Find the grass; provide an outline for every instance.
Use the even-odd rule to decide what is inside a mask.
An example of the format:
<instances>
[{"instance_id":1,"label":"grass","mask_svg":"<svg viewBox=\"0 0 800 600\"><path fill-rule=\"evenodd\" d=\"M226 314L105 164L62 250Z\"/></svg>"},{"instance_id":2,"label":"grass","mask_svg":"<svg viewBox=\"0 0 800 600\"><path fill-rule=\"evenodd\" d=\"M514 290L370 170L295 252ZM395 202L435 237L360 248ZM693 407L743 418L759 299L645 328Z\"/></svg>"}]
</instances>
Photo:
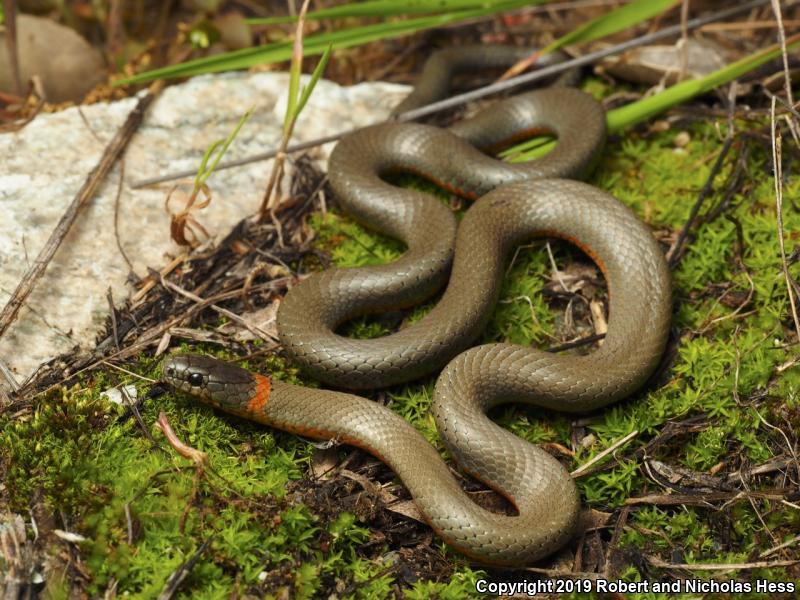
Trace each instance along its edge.
<instances>
[{"instance_id":1,"label":"grass","mask_svg":"<svg viewBox=\"0 0 800 600\"><path fill-rule=\"evenodd\" d=\"M334 31L311 35L303 42L305 55L321 54L331 48L345 49L388 38L404 36L453 23L547 3L547 0L420 0L374 0L367 2L350 3L308 13L308 20L326 20L343 19L344 26L336 26ZM292 53L292 43L281 41L274 43L196 59L145 72L118 81L113 85L125 85L150 81L157 78L182 77L244 68L288 60ZM618 7L584 24L547 46L542 52L548 53L567 45L591 41L608 36L654 17L674 7L679 0L633 0L628 4ZM299 17L276 17L260 19L247 19L250 25L270 26L297 21ZM346 19L355 17L380 19L380 23L351 27ZM206 33L202 31L201 36L205 40ZM400 21L394 17L407 17Z\"/></svg>"},{"instance_id":2,"label":"grass","mask_svg":"<svg viewBox=\"0 0 800 600\"><path fill-rule=\"evenodd\" d=\"M380 23L346 28L338 28L334 31L310 35L304 41L304 56L321 55L330 47L337 50L355 47L371 42L404 36L468 19L496 14L531 4L531 0L491 0L487 2L480 2L478 7L470 6L463 10L452 10L401 20L384 20ZM138 74L114 83L116 86L142 83L161 78L184 77L207 73L221 72L284 61L290 59L292 54L292 42L283 41L252 48L247 48L214 56L204 57ZM536 4L545 0L534 0ZM259 22L251 19L251 23Z\"/></svg>"},{"instance_id":3,"label":"grass","mask_svg":"<svg viewBox=\"0 0 800 600\"><path fill-rule=\"evenodd\" d=\"M434 541L433 552L447 567L440 581L405 578L391 567L403 558L376 538L372 518L354 509L326 508L314 500L322 483L304 482L314 447L299 438L222 416L178 393L144 401L141 417L156 441L155 449L133 419L120 421L121 409L101 399L98 392L129 378L111 371L93 373L73 388L58 390L39 400L34 414L26 421L0 414L0 462L10 466L4 482L13 511L37 516L42 543L57 569L66 569L66 544L52 533L58 527L87 537L73 549L89 579L82 584L90 596L99 597L111 586L133 598L155 598L172 572L211 537L211 542L177 594L179 598L229 598L232 592L313 598L323 590L336 590L345 598L387 598L400 588L408 598L473 598L476 580L488 576ZM757 142L743 141L751 151L743 194L735 197L726 217L702 224L674 274L676 308L674 324L681 337L676 359L665 385L603 411L587 426L597 443L578 452L571 466L576 468L634 429L640 432L627 449L640 447L658 435L668 421L706 414L709 423L699 431L683 434L659 448L653 458L701 472L743 458L756 465L776 455L786 443L768 424L800 429L800 370L779 368L799 351L785 346L789 321L775 229L774 189L766 173L767 153ZM591 182L617 196L658 232L675 232L683 225L721 145L726 126L723 118L719 123L697 122L662 132L636 130L612 139ZM719 508L635 506L618 542L626 556L655 555L672 562L744 562L795 534L800 526L800 510L766 500L738 500ZM483 339L547 345L558 336L561 310L542 293L543 280L550 271L547 253L539 244L520 253L504 283L502 298ZM401 245L364 230L339 215L314 220L320 244L340 267L389 261L403 251ZM608 512L622 506L627 498L662 491L643 475L640 462L621 451L619 465L577 480L584 505ZM513 406L499 413L498 421L532 442L570 443L567 418ZM438 439L429 412L433 379L391 391L392 407L438 446ZM153 425L160 411L165 411L182 440L209 454L212 471L199 476L192 463L175 455ZM800 179L786 181L785 231L800 232L800 212L788 207L800 198ZM291 381L303 381L298 371L271 357L245 365ZM753 300L740 314L719 299L722 285L747 293L752 282ZM632 581L669 575L630 559L621 576ZM743 577L799 582L796 570L756 569ZM373 336L387 332L383 321L363 319L350 326L352 335ZM47 581L49 598L67 597L70 579ZM584 258L567 246L554 247L559 266ZM136 369L145 375L156 375L156 363L143 355ZM675 137L684 129L692 137L688 145L678 149ZM371 543L381 549L368 561L361 546ZM737 261L737 222L742 232L741 266ZM585 84L601 94L609 92L595 79ZM630 599L667 597L632 593ZM148 393L146 385L137 383L140 398ZM709 198L708 207L721 200L718 193ZM192 349L225 356L213 348ZM729 173L729 166L718 176L719 185ZM753 592L748 598L771 597ZM424 306L408 318L418 318Z\"/></svg>"}]
</instances>

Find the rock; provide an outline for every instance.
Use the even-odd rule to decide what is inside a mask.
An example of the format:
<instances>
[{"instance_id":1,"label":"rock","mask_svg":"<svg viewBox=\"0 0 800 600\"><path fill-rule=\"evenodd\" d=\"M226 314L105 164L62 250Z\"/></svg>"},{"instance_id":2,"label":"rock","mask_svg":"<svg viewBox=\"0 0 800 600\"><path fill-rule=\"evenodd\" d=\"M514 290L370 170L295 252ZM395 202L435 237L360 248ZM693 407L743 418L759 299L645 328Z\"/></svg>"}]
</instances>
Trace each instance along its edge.
<instances>
[{"instance_id":1,"label":"rock","mask_svg":"<svg viewBox=\"0 0 800 600\"><path fill-rule=\"evenodd\" d=\"M183 169L196 169L209 143L227 136L247 109L256 108L233 142L225 159L236 159L272 148L280 141L289 77L287 73L237 73L197 77L165 89L151 108L125 153L125 179L119 201L119 241L139 276L146 276L148 267L159 269L181 250L170 240L168 215L163 202L175 183L170 182L143 189L130 189L125 182ZM115 102L87 105L75 107L51 114L41 114L20 131L0 135L0 301L2 308L109 142L137 101L134 97ZM106 292L111 287L114 300L120 305L132 290L127 281L129 269L117 248L114 231L114 214L120 171L117 164L80 215L10 329L0 339L0 358L8 364L19 381L26 379L41 363L76 346L91 348L108 315ZM409 87L376 82L346 87L321 79L295 128L294 142L307 141L329 133L344 131L385 119ZM258 162L214 173L208 181L214 195L212 204L195 215L217 240L226 235L239 220L258 211L271 163ZM308 151L323 169L333 144ZM191 190L191 177L181 181L183 192Z\"/></svg>"},{"instance_id":2,"label":"rock","mask_svg":"<svg viewBox=\"0 0 800 600\"><path fill-rule=\"evenodd\" d=\"M89 90L106 77L106 68L101 54L73 30L46 18L24 15L17 15L17 40L21 82L25 90L32 75L36 75L41 79L48 101L56 103L71 101L79 102ZM0 38L0 91L15 93L15 86L12 80L9 58L4 33Z\"/></svg>"},{"instance_id":3,"label":"rock","mask_svg":"<svg viewBox=\"0 0 800 600\"><path fill-rule=\"evenodd\" d=\"M667 86L677 82L677 76L680 71L683 51L678 45L652 45L633 49L619 56L613 56L602 60L598 68L616 77L630 81L652 85L656 85L663 81ZM727 58L721 49L711 44L690 39L688 43L688 57L686 75L690 78L699 78L723 67L727 64Z\"/></svg>"},{"instance_id":4,"label":"rock","mask_svg":"<svg viewBox=\"0 0 800 600\"><path fill-rule=\"evenodd\" d=\"M220 33L220 40L228 50L237 50L247 48L252 46L252 34L250 26L245 22L245 18L243 14L239 12L230 12L214 19L213 23Z\"/></svg>"}]
</instances>

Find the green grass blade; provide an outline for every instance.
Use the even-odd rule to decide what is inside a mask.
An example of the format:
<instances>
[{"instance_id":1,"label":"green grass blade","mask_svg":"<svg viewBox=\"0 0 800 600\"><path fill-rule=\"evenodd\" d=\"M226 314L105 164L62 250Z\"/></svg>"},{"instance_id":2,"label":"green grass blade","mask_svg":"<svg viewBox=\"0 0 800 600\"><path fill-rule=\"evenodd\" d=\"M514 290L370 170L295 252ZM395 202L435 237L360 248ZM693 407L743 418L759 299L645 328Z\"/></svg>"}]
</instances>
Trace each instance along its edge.
<instances>
[{"instance_id":1,"label":"green grass blade","mask_svg":"<svg viewBox=\"0 0 800 600\"><path fill-rule=\"evenodd\" d=\"M606 116L609 133L615 133L648 119L690 99L734 80L781 55L780 45L774 45L760 52L744 58L701 78L681 82L657 94L609 111ZM510 148L502 153L503 158L513 156L512 162L522 162L543 156L555 146L555 140L543 144L540 138L535 138L522 144ZM787 39L787 51L800 46L800 33Z\"/></svg>"},{"instance_id":2,"label":"green grass blade","mask_svg":"<svg viewBox=\"0 0 800 600\"><path fill-rule=\"evenodd\" d=\"M332 47L330 44L325 51L310 77L309 83L303 88L298 104L297 110L298 114L303 110L313 90L323 73L329 61L332 51Z\"/></svg>"},{"instance_id":3,"label":"green grass blade","mask_svg":"<svg viewBox=\"0 0 800 600\"><path fill-rule=\"evenodd\" d=\"M306 56L322 54L330 44L335 49L347 48L382 39L397 37L440 26L465 19L479 17L536 3L542 3L546 0L504 0L488 7L386 23L381 23L309 36L304 42L304 52ZM147 82L155 79L164 78L186 77L200 74L242 69L257 65L284 61L291 58L292 44L289 40L255 48L249 48L220 55L198 59L175 65L145 72L115 83L115 85L124 85Z\"/></svg>"},{"instance_id":4,"label":"green grass blade","mask_svg":"<svg viewBox=\"0 0 800 600\"><path fill-rule=\"evenodd\" d=\"M406 20L380 23L309 36L304 41L304 55L322 54L329 45L338 50L382 39L402 36L451 23L459 20L477 17L537 4L543 4L548 0L438 0L436 11L451 11ZM146 82L158 78L183 77L246 68L256 65L283 61L291 58L292 42L279 42L271 45L245 49L211 57L207 57L143 73L115 83L121 85ZM543 50L543 54L568 44L593 40L611 34L654 16L674 5L679 0L633 0L635 1L590 22L561 38ZM387 16L420 12L431 12L431 3L424 0L374 0L367 2L337 7L308 14L307 18L317 15L332 17L343 16ZM251 20L255 23L263 23L263 20Z\"/></svg>"},{"instance_id":5,"label":"green grass blade","mask_svg":"<svg viewBox=\"0 0 800 600\"><path fill-rule=\"evenodd\" d=\"M218 139L211 143L205 151L196 175L194 185L195 189L199 189L207 178L211 171L207 169L208 162L216 149L224 143L224 139Z\"/></svg>"},{"instance_id":6,"label":"green grass blade","mask_svg":"<svg viewBox=\"0 0 800 600\"><path fill-rule=\"evenodd\" d=\"M383 17L416 14L423 14L442 13L468 9L475 9L495 5L504 4L506 0L439 0L435 3L428 0L371 0L364 2L354 3L323 9L309 13L306 18L310 20L362 17ZM282 16L276 17L246 19L247 23L253 25L270 25L290 23L296 21L297 16Z\"/></svg>"},{"instance_id":7,"label":"green grass blade","mask_svg":"<svg viewBox=\"0 0 800 600\"><path fill-rule=\"evenodd\" d=\"M242 116L233 130L225 140L218 140L212 143L206 151L204 155L197 175L195 179L195 191L201 187L214 171L224 155L244 124L253 113L255 107L250 107ZM213 161L210 167L206 166L213 153ZM220 147L219 152L214 153Z\"/></svg>"},{"instance_id":8,"label":"green grass blade","mask_svg":"<svg viewBox=\"0 0 800 600\"><path fill-rule=\"evenodd\" d=\"M287 130L297 110L301 71L302 67L302 56L300 60L293 59L290 70L289 86L288 90L287 103L284 120L284 130Z\"/></svg>"},{"instance_id":9,"label":"green grass blade","mask_svg":"<svg viewBox=\"0 0 800 600\"><path fill-rule=\"evenodd\" d=\"M672 86L660 93L625 106L610 111L607 116L609 131L613 133L629 126L645 120L674 106L729 82L749 72L763 64L780 56L781 50L779 45L775 45L762 51L739 60L702 78L685 81ZM787 50L800 45L800 34L787 39Z\"/></svg>"},{"instance_id":10,"label":"green grass blade","mask_svg":"<svg viewBox=\"0 0 800 600\"><path fill-rule=\"evenodd\" d=\"M634 0L634 1L584 24L558 39L542 50L542 54L546 54L570 44L592 41L626 29L660 14L677 4L680 0Z\"/></svg>"}]
</instances>

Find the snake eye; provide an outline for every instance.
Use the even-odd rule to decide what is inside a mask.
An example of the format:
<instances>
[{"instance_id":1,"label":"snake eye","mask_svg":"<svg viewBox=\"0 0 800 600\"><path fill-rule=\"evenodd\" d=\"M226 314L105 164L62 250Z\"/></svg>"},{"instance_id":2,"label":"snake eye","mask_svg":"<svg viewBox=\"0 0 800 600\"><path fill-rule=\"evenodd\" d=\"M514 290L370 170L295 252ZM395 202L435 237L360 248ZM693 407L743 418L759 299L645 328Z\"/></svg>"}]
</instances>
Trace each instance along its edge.
<instances>
[{"instance_id":1,"label":"snake eye","mask_svg":"<svg viewBox=\"0 0 800 600\"><path fill-rule=\"evenodd\" d=\"M193 372L188 377L188 383L194 387L200 387L203 383L203 377L201 373Z\"/></svg>"},{"instance_id":2,"label":"snake eye","mask_svg":"<svg viewBox=\"0 0 800 600\"><path fill-rule=\"evenodd\" d=\"M166 370L166 372L167 376L172 377L176 376L175 375L175 371L174 368L170 367L169 366Z\"/></svg>"}]
</instances>

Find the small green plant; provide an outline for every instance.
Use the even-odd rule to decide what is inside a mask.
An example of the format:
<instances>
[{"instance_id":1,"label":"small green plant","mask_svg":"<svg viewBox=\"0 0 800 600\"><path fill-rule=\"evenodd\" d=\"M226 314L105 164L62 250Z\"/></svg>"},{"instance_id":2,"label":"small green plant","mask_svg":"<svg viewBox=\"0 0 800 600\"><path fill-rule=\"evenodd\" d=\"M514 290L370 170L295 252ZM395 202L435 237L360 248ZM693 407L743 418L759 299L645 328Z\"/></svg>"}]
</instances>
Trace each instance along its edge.
<instances>
[{"instance_id":1,"label":"small green plant","mask_svg":"<svg viewBox=\"0 0 800 600\"><path fill-rule=\"evenodd\" d=\"M250 117L254 109L250 108L242 116L235 127L227 138L216 140L206 149L194 180L193 190L181 210L176 213L170 213L170 228L172 238L178 245L196 247L199 243L200 234L207 237L208 232L192 213L206 207L211 203L212 195L210 189L206 182L216 168L244 124ZM169 204L175 189L174 187L167 196L164 207L169 211ZM197 200L201 193L205 197L198 204Z\"/></svg>"}]
</instances>

